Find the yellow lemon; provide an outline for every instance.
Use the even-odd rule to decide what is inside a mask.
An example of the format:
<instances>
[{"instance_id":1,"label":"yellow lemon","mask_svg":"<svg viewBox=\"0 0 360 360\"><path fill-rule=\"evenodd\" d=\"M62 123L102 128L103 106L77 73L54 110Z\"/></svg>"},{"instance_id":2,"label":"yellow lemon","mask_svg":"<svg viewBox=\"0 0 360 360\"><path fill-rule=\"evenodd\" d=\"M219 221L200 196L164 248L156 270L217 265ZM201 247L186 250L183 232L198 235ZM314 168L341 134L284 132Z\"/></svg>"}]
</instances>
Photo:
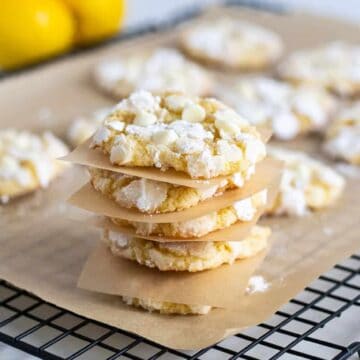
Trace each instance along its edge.
<instances>
[{"instance_id":1,"label":"yellow lemon","mask_svg":"<svg viewBox=\"0 0 360 360\"><path fill-rule=\"evenodd\" d=\"M0 12L0 68L5 69L11 69L40 60L40 59L60 53L68 49L72 44L74 36L74 20L71 13L61 0L24 0L18 1L7 0L1 1Z\"/></svg>"},{"instance_id":2,"label":"yellow lemon","mask_svg":"<svg viewBox=\"0 0 360 360\"><path fill-rule=\"evenodd\" d=\"M82 45L87 45L101 40L116 33L119 29L125 14L125 0L63 0L71 9L74 13L77 23L77 34L76 38L78 43Z\"/></svg>"}]
</instances>

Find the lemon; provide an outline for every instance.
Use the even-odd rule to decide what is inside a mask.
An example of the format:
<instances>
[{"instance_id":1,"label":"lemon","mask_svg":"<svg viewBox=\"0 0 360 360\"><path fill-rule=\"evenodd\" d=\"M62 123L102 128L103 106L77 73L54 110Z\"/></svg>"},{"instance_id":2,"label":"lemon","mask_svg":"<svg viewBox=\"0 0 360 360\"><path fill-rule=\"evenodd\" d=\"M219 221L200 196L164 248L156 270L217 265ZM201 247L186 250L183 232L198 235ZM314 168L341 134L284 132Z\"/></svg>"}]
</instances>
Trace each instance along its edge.
<instances>
[{"instance_id":1,"label":"lemon","mask_svg":"<svg viewBox=\"0 0 360 360\"><path fill-rule=\"evenodd\" d=\"M125 12L125 0L63 0L74 13L77 23L77 32L76 39L78 44L85 45L97 42L118 32L124 18Z\"/></svg>"},{"instance_id":2,"label":"lemon","mask_svg":"<svg viewBox=\"0 0 360 360\"><path fill-rule=\"evenodd\" d=\"M74 20L71 13L61 0L24 0L18 1L6 0L1 2L0 11L0 68L8 70L16 68L62 52L71 47L74 37Z\"/></svg>"}]
</instances>

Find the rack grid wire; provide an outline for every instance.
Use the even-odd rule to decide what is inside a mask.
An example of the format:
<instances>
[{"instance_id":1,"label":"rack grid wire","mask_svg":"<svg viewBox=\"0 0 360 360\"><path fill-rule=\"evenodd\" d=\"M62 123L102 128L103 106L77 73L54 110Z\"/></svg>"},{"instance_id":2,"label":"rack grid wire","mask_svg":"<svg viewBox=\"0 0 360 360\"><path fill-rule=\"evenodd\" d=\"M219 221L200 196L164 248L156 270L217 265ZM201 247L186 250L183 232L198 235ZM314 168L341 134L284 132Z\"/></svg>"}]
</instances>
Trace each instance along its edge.
<instances>
[{"instance_id":1,"label":"rack grid wire","mask_svg":"<svg viewBox=\"0 0 360 360\"><path fill-rule=\"evenodd\" d=\"M0 279L0 341L38 357L52 360L65 359L69 360L136 359L162 359L202 359L206 360L217 359L281 359L292 360L299 359L326 360L331 359L336 360L355 359L360 357L360 255L353 255L343 263L336 265L333 269L310 285L301 293L278 311L266 322L223 340L217 344L198 351L181 351L168 348L120 329L82 317L47 302ZM322 329L330 326L334 321L336 329L338 319L349 311L355 325L351 343L343 343L340 338L328 339L317 335ZM107 42L119 41L146 33L165 30L198 14L199 9L193 9L170 21L153 26L147 26L121 35ZM247 6L279 12L285 10L277 6L270 6L268 2L256 1L228 1L227 4ZM76 55L80 51L75 51L60 58ZM339 324L341 333L349 330ZM10 76L2 73L1 77Z\"/></svg>"}]
</instances>

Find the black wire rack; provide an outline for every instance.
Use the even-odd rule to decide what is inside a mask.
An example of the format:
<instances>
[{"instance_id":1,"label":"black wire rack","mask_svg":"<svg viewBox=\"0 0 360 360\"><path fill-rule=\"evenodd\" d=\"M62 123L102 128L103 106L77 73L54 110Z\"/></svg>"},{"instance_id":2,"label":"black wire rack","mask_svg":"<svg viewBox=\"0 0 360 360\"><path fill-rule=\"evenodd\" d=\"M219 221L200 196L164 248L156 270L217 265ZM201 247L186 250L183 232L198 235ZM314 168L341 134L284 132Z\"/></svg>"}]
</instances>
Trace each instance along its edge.
<instances>
[{"instance_id":1,"label":"black wire rack","mask_svg":"<svg viewBox=\"0 0 360 360\"><path fill-rule=\"evenodd\" d=\"M329 272L318 279L278 311L266 322L224 340L213 346L197 351L181 351L165 347L131 333L82 317L44 301L39 298L0 279L0 341L27 353L45 359L89 360L116 359L159 359L163 360L182 359L280 359L291 360L299 359L328 360L358 359L360 355L360 255L353 255L343 263L337 265ZM128 32L109 41L119 41L135 36L168 28L192 17L198 13L200 9L193 9L165 23ZM271 6L267 1L227 1L232 5L242 5L274 11L284 11L283 8ZM9 74L0 74L0 77L7 77L20 71ZM79 51L75 51L64 57L76 55ZM34 65L31 69L42 65Z\"/></svg>"},{"instance_id":2,"label":"black wire rack","mask_svg":"<svg viewBox=\"0 0 360 360\"><path fill-rule=\"evenodd\" d=\"M43 301L39 298L0 280L0 341L44 359L66 359L70 360L101 359L197 359L288 359L339 360L360 358L360 255L353 255L343 263L337 265L329 272L322 276L277 312L266 322L224 340L213 346L197 351L183 351L170 349L125 331L77 315ZM356 339L350 343L341 343L342 339L332 329L336 329L341 333L350 332L350 338ZM341 317L348 312L352 321L342 322ZM321 333L327 329L328 339Z\"/></svg>"}]
</instances>

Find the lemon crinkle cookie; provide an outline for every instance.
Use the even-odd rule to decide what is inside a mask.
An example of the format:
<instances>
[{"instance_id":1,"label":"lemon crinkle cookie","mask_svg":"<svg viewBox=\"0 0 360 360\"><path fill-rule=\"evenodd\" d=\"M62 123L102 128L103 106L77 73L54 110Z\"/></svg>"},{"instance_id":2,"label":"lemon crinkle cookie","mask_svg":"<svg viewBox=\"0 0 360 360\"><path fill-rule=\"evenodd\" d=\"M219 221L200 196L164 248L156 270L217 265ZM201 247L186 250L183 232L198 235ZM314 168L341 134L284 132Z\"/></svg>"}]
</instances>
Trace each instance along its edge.
<instances>
[{"instance_id":1,"label":"lemon crinkle cookie","mask_svg":"<svg viewBox=\"0 0 360 360\"><path fill-rule=\"evenodd\" d=\"M79 116L73 119L67 131L67 139L70 144L74 147L78 146L92 136L96 131L102 123L107 114L113 109L109 107L107 108L101 108L86 116Z\"/></svg>"},{"instance_id":2,"label":"lemon crinkle cookie","mask_svg":"<svg viewBox=\"0 0 360 360\"><path fill-rule=\"evenodd\" d=\"M341 42L333 42L317 48L300 50L293 53L280 64L278 71L280 76L290 81L297 83L311 83L320 85L338 94L346 96L356 95L360 90L360 46Z\"/></svg>"},{"instance_id":3,"label":"lemon crinkle cookie","mask_svg":"<svg viewBox=\"0 0 360 360\"><path fill-rule=\"evenodd\" d=\"M280 190L276 200L272 208L266 212L270 214L285 214L301 216L306 214L311 210L317 210L325 208L331 205L338 199L342 192L345 184L344 178L332 169L319 161L312 159L304 153L277 148L272 147L268 147L269 156L284 162L284 168L280 186Z\"/></svg>"},{"instance_id":4,"label":"lemon crinkle cookie","mask_svg":"<svg viewBox=\"0 0 360 360\"><path fill-rule=\"evenodd\" d=\"M342 159L354 165L360 165L360 101L358 101L349 106L343 108L335 118L333 122L328 129L326 135L326 139L324 147L325 151L334 158Z\"/></svg>"},{"instance_id":5,"label":"lemon crinkle cookie","mask_svg":"<svg viewBox=\"0 0 360 360\"><path fill-rule=\"evenodd\" d=\"M213 82L212 77L204 70L194 63L186 59L180 52L175 49L167 48L160 48L144 53L140 53L117 59L112 59L104 60L97 65L94 70L94 78L97 85L106 92L116 98L121 98L126 97L131 93L140 89L146 90L156 93L160 93L164 91L180 91L194 95L207 95L212 92Z\"/></svg>"},{"instance_id":6,"label":"lemon crinkle cookie","mask_svg":"<svg viewBox=\"0 0 360 360\"><path fill-rule=\"evenodd\" d=\"M178 238L185 238L200 237L212 232L226 228L234 224L239 221L244 222L252 221L259 210L267 205L267 190L263 190L251 196L235 202L230 206L193 219L180 222L164 223L151 223L131 221L114 218L110 218L115 224L130 227L135 229L136 234L144 236L154 235L157 236L164 236Z\"/></svg>"},{"instance_id":7,"label":"lemon crinkle cookie","mask_svg":"<svg viewBox=\"0 0 360 360\"><path fill-rule=\"evenodd\" d=\"M67 164L56 160L56 158L66 155L68 148L57 138L51 132L46 132L41 135L37 135L29 132L10 129L0 131L0 197L6 202L10 198L29 192L41 187L47 187L52 180L63 171Z\"/></svg>"},{"instance_id":8,"label":"lemon crinkle cookie","mask_svg":"<svg viewBox=\"0 0 360 360\"><path fill-rule=\"evenodd\" d=\"M142 308L150 312L156 311L162 314L166 314L193 315L205 315L209 313L212 307L207 305L194 305L174 303L173 302L159 301L151 299L141 299L133 297L125 296L121 296L124 303L128 305L137 307Z\"/></svg>"},{"instance_id":9,"label":"lemon crinkle cookie","mask_svg":"<svg viewBox=\"0 0 360 360\"><path fill-rule=\"evenodd\" d=\"M105 154L109 155L111 163L118 165L156 167L165 170L172 168L178 171L186 172L192 178L211 178L221 175L230 175L238 172L245 179L249 171L253 171L254 165L266 156L265 145L256 129L248 121L220 102L211 98L203 98L189 97L179 93L169 93L160 97L145 91L140 91L134 93L119 103L113 112L108 115L103 124L93 137L92 147L101 149Z\"/></svg>"},{"instance_id":10,"label":"lemon crinkle cookie","mask_svg":"<svg viewBox=\"0 0 360 360\"><path fill-rule=\"evenodd\" d=\"M88 168L91 178L91 183L95 189L113 200L121 206L128 208L135 208L142 212L149 213L163 213L183 210L196 205L205 200L221 194L228 190L244 186L244 180L240 174L236 173L223 180L220 184L206 188L194 188L176 185L123 174L96 168ZM248 175L252 175L250 171Z\"/></svg>"},{"instance_id":11,"label":"lemon crinkle cookie","mask_svg":"<svg viewBox=\"0 0 360 360\"><path fill-rule=\"evenodd\" d=\"M296 86L270 78L257 76L259 77L248 77L238 80L234 85L219 91L219 96L227 103L234 106L237 112L255 125L270 125L276 137L283 140L288 140L292 139L298 135L312 131L321 130L327 123L336 106L335 99L323 89L315 86L305 85L296 87Z\"/></svg>"},{"instance_id":12,"label":"lemon crinkle cookie","mask_svg":"<svg viewBox=\"0 0 360 360\"><path fill-rule=\"evenodd\" d=\"M224 241L202 242L158 242L127 236L121 233L108 230L104 230L103 235L103 241L105 241L114 255L135 261L142 265L152 268L156 268L162 271L183 271L196 272L216 268L223 264L231 264L236 260L251 257L266 248L267 244L267 240L271 232L268 227L254 226L249 234L242 241Z\"/></svg>"},{"instance_id":13,"label":"lemon crinkle cookie","mask_svg":"<svg viewBox=\"0 0 360 360\"><path fill-rule=\"evenodd\" d=\"M276 61L281 55L283 51L283 45L279 36L275 33L258 25L236 19L228 18L222 18L215 20L203 21L184 32L180 40L183 50L191 56L199 61L216 65L226 68L241 69L260 69Z\"/></svg>"}]
</instances>

